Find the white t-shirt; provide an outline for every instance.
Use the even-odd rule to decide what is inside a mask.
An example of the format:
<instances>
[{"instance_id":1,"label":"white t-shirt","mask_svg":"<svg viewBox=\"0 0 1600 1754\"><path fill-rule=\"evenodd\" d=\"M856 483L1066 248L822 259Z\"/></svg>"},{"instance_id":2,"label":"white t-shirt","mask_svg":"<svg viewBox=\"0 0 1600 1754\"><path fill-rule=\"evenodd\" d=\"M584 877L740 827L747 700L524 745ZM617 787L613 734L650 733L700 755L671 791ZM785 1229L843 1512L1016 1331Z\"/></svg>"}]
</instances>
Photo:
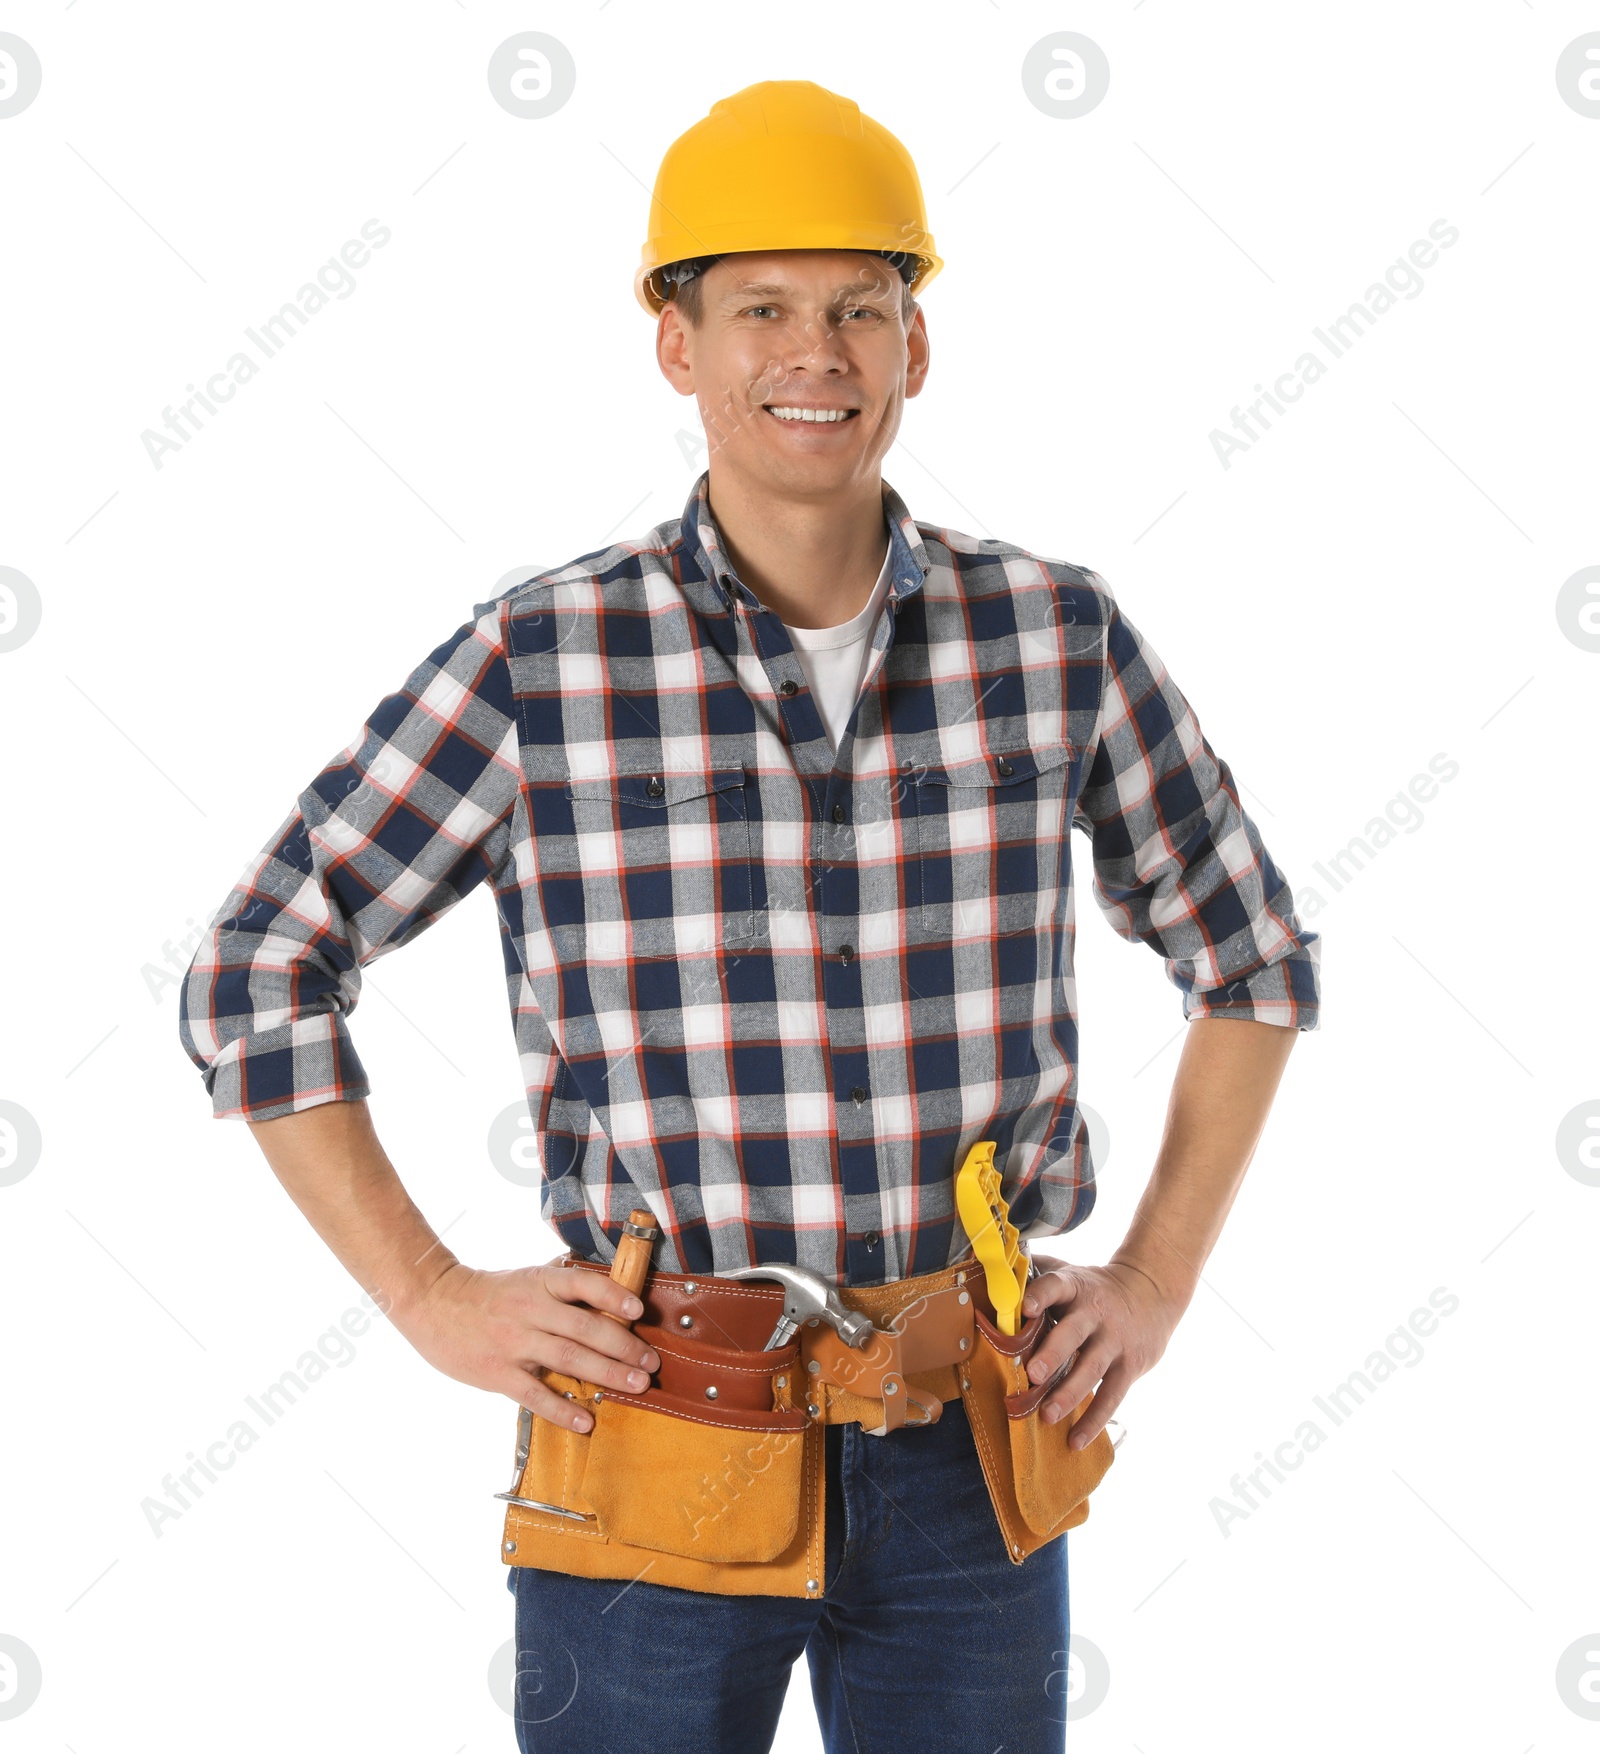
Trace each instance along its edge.
<instances>
[{"instance_id":1,"label":"white t-shirt","mask_svg":"<svg viewBox=\"0 0 1600 1754\"><path fill-rule=\"evenodd\" d=\"M848 622L831 628L811 629L785 626L820 713L826 734L835 751L857 701L871 649L871 639L889 589L892 549L886 553L882 569L864 608Z\"/></svg>"}]
</instances>

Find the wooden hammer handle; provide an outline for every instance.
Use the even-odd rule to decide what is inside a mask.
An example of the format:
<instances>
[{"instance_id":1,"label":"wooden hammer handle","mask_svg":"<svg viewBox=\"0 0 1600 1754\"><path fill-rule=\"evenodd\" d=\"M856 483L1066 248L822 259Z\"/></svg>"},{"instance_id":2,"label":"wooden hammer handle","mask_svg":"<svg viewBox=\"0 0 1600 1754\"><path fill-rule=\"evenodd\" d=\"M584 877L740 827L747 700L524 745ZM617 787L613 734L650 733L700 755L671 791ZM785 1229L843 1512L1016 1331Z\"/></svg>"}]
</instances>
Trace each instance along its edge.
<instances>
[{"instance_id":1,"label":"wooden hammer handle","mask_svg":"<svg viewBox=\"0 0 1600 1754\"><path fill-rule=\"evenodd\" d=\"M643 1291L652 1262L654 1245L659 1233L653 1213L647 1209L635 1209L629 1213L629 1223L650 1232L648 1239L625 1233L618 1245L609 1276L643 1301Z\"/></svg>"}]
</instances>

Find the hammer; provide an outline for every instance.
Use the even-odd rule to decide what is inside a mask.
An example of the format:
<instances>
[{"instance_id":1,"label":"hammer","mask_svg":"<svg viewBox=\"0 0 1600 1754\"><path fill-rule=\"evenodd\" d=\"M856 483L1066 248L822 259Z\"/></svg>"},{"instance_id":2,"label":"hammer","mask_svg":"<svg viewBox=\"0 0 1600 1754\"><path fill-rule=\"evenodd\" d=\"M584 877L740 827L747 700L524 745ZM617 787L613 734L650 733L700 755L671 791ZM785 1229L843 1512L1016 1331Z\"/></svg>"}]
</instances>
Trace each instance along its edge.
<instances>
[{"instance_id":1,"label":"hammer","mask_svg":"<svg viewBox=\"0 0 1600 1754\"><path fill-rule=\"evenodd\" d=\"M783 1346L802 1324L819 1317L827 1319L847 1346L859 1350L878 1329L869 1316L849 1309L838 1296L835 1288L818 1273L789 1264L772 1263L725 1272L719 1277L741 1279L774 1279L785 1287L784 1309L764 1351Z\"/></svg>"}]
</instances>

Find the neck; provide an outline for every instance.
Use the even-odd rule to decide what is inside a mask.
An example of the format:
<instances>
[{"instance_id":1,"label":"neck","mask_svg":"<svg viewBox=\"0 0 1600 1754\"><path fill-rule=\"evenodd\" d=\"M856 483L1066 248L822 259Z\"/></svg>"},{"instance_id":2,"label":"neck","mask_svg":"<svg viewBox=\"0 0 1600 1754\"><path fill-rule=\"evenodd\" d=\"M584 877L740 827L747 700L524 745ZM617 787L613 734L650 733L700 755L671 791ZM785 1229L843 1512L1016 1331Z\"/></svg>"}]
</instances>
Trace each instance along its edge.
<instances>
[{"instance_id":1,"label":"neck","mask_svg":"<svg viewBox=\"0 0 1600 1754\"><path fill-rule=\"evenodd\" d=\"M712 517L734 570L765 607L790 627L829 628L850 620L864 608L882 568L888 545L879 475L850 484L844 489L813 497L778 494L718 471L713 460L709 491Z\"/></svg>"}]
</instances>

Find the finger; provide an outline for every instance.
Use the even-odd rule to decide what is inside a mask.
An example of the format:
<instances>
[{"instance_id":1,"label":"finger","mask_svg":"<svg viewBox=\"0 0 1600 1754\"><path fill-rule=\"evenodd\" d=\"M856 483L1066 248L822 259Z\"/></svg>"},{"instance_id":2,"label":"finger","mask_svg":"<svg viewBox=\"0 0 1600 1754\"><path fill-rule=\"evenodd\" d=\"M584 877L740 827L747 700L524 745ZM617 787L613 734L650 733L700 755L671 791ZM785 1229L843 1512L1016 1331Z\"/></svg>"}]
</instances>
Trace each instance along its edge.
<instances>
[{"instance_id":1,"label":"finger","mask_svg":"<svg viewBox=\"0 0 1600 1754\"><path fill-rule=\"evenodd\" d=\"M1026 1367L1026 1373L1033 1384L1050 1381L1084 1345L1100 1326L1099 1319L1091 1309L1079 1308L1060 1317L1031 1356Z\"/></svg>"},{"instance_id":2,"label":"finger","mask_svg":"<svg viewBox=\"0 0 1600 1754\"><path fill-rule=\"evenodd\" d=\"M599 1387L639 1394L649 1386L650 1372L659 1367L659 1359L641 1340L610 1322L593 1337L593 1344L569 1332L535 1329L528 1334L523 1353L526 1360ZM600 1324L605 1318L591 1317L577 1318Z\"/></svg>"},{"instance_id":3,"label":"finger","mask_svg":"<svg viewBox=\"0 0 1600 1754\"><path fill-rule=\"evenodd\" d=\"M1022 1310L1025 1317L1030 1317L1040 1309L1070 1302L1080 1289L1080 1281L1070 1266L1063 1263L1059 1265L1052 1264L1049 1270L1029 1280L1024 1292Z\"/></svg>"},{"instance_id":4,"label":"finger","mask_svg":"<svg viewBox=\"0 0 1600 1754\"><path fill-rule=\"evenodd\" d=\"M643 1305L638 1296L607 1275L574 1267L547 1267L541 1271L541 1281L551 1296L572 1304L582 1303L604 1311L623 1321L632 1321L643 1314Z\"/></svg>"},{"instance_id":5,"label":"finger","mask_svg":"<svg viewBox=\"0 0 1600 1754\"><path fill-rule=\"evenodd\" d=\"M558 1336L574 1341L595 1353L652 1372L660 1368L660 1357L644 1338L638 1335L627 1325L607 1314L584 1306L556 1301L537 1313L533 1320L532 1333Z\"/></svg>"},{"instance_id":6,"label":"finger","mask_svg":"<svg viewBox=\"0 0 1600 1754\"><path fill-rule=\"evenodd\" d=\"M592 1414L552 1388L536 1375L524 1372L516 1374L504 1391L521 1407L556 1426L581 1432L591 1429L593 1422Z\"/></svg>"},{"instance_id":7,"label":"finger","mask_svg":"<svg viewBox=\"0 0 1600 1754\"><path fill-rule=\"evenodd\" d=\"M1068 1447L1076 1452L1086 1447L1102 1432L1120 1404L1125 1391L1122 1387L1111 1393L1103 1382L1082 1419L1072 1427L1068 1439Z\"/></svg>"},{"instance_id":8,"label":"finger","mask_svg":"<svg viewBox=\"0 0 1600 1754\"><path fill-rule=\"evenodd\" d=\"M1076 1406L1093 1390L1093 1397L1082 1418L1072 1427L1068 1445L1076 1450L1086 1446L1099 1433L1125 1394L1132 1379L1124 1367L1110 1355L1086 1355L1047 1397L1039 1413L1045 1423L1055 1423L1068 1417Z\"/></svg>"}]
</instances>

